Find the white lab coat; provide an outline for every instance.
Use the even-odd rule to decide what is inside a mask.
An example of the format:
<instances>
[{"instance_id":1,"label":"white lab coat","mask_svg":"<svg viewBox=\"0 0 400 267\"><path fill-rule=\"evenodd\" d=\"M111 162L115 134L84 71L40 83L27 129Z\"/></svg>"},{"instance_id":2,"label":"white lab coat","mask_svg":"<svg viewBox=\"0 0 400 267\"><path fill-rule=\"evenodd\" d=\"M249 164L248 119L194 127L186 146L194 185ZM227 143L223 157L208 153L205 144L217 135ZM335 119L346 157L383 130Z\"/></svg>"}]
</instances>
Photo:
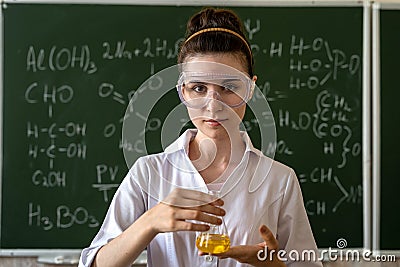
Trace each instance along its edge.
<instances>
[{"instance_id":1,"label":"white lab coat","mask_svg":"<svg viewBox=\"0 0 400 267\"><path fill-rule=\"evenodd\" d=\"M225 203L223 207L226 211L224 218L231 241L231 246L251 244L252 245L262 242L258 229L261 224L267 225L276 236L281 250L285 250L287 254L280 254L287 258L286 264L291 267L298 266L322 266L321 262L292 261L290 255L301 254L305 250L317 250L305 210L300 187L296 175L292 169L265 156L258 150L254 148L247 134L242 132L242 137L246 147L243 159L221 188L221 196ZM187 154L188 145L191 139L196 134L196 130L188 130L162 153L146 156L138 159L121 184L113 198L102 226L89 247L82 251L79 266L90 266L98 250L105 244L120 234L145 212L167 196L176 186L191 189L206 191L207 187L199 173L195 170ZM147 247L148 267L170 267L217 266L217 259L198 256L198 251L195 245L196 232L176 232L158 234ZM219 262L219 267L231 267L248 266L232 259L224 259Z\"/></svg>"}]
</instances>

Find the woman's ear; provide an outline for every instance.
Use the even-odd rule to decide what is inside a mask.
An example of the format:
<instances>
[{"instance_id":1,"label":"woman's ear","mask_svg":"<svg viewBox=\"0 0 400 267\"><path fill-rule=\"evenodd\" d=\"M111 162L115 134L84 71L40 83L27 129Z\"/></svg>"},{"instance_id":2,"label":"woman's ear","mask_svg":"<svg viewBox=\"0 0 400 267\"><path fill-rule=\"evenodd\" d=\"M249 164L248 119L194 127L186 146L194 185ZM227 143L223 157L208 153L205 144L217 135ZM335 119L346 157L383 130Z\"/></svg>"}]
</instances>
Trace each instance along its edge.
<instances>
[{"instance_id":1,"label":"woman's ear","mask_svg":"<svg viewBox=\"0 0 400 267\"><path fill-rule=\"evenodd\" d=\"M257 77L255 74L252 79L252 83L250 97L251 99L253 96L255 87L257 79Z\"/></svg>"}]
</instances>

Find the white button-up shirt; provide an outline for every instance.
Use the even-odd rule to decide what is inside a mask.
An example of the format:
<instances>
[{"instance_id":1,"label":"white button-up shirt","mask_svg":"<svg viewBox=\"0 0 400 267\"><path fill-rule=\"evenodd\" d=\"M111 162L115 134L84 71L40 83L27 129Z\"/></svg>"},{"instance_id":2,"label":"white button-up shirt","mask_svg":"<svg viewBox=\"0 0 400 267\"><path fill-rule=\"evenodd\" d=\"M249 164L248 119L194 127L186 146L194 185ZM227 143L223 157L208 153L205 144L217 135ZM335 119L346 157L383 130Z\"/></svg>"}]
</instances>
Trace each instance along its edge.
<instances>
[{"instance_id":1,"label":"white button-up shirt","mask_svg":"<svg viewBox=\"0 0 400 267\"><path fill-rule=\"evenodd\" d=\"M224 218L231 241L231 246L244 245L254 245L263 241L259 233L258 229L261 224L266 224L276 237L279 243L279 249L284 250L280 255L288 259L285 263L289 266L323 266L320 262L292 261L294 255L301 255L303 251L312 250L318 255L316 246L305 210L300 187L296 175L292 169L265 156L258 150L254 148L247 134L242 132L242 137L246 147L242 160L222 186L221 195L225 203L223 207L226 211ZM115 194L101 228L89 247L82 251L79 266L90 266L97 252L101 247L124 231L139 217L162 200L176 187L207 191L207 187L201 176L195 169L188 156L188 144L197 132L189 129L162 153L142 157L137 160L128 173ZM150 243L147 248L147 263L149 267L182 267L201 266L230 267L249 266L232 259L223 259L217 264L217 257L198 256L198 250L195 245L196 232L182 231L158 234Z\"/></svg>"}]
</instances>

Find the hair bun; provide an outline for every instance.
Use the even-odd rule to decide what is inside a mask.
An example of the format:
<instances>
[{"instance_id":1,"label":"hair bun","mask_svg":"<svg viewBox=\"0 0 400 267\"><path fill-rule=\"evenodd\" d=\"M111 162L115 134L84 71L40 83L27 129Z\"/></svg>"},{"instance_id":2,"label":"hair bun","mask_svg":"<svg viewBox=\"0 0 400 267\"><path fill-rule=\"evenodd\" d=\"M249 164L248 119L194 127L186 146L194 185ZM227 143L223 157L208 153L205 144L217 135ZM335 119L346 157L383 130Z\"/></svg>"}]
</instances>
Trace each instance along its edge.
<instances>
[{"instance_id":1,"label":"hair bun","mask_svg":"<svg viewBox=\"0 0 400 267\"><path fill-rule=\"evenodd\" d=\"M226 28L232 30L236 32L244 37L243 28L241 21L237 15L231 11L226 9L217 9L209 7L202 10L198 13L193 16L188 22L187 27L186 37L187 37L200 30L207 28L214 28L219 27Z\"/></svg>"},{"instance_id":2,"label":"hair bun","mask_svg":"<svg viewBox=\"0 0 400 267\"><path fill-rule=\"evenodd\" d=\"M187 57L205 53L228 53L235 54L243 63L248 72L249 76L253 77L253 59L251 47L244 34L243 25L240 19L233 11L226 9L218 9L209 7L202 10L190 18L187 24L186 35L186 39L181 45L178 57L178 63L183 63ZM214 30L217 28L221 28L226 30ZM208 31L204 29L211 29Z\"/></svg>"}]
</instances>

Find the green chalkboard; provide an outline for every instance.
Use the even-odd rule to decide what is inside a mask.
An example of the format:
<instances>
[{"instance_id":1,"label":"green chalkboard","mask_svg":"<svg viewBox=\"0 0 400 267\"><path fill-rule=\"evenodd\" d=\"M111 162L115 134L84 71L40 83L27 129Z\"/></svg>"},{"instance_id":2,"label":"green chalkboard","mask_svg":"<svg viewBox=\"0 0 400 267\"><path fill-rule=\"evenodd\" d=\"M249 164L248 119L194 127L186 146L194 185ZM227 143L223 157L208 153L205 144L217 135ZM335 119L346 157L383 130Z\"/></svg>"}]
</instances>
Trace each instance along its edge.
<instances>
[{"instance_id":1,"label":"green chalkboard","mask_svg":"<svg viewBox=\"0 0 400 267\"><path fill-rule=\"evenodd\" d=\"M134 144L121 139L121 126L130 97L150 75L175 64L178 45L184 35L186 20L201 7L114 5L20 4L9 3L3 9L4 39L3 124L1 234L0 247L5 249L68 248L80 248L87 246L97 231L116 188L127 172L121 147L129 148L140 157L145 149L150 152L161 151L159 136L161 122L180 100L172 90L153 109L148 119L149 129ZM295 169L303 191L305 204L317 242L319 247L335 247L337 239L346 238L349 247L362 247L362 97L362 7L314 7L232 7L244 21L254 54L259 88L269 101L277 128L277 143L268 145L263 151ZM260 143L257 123L248 111L244 124L257 147Z\"/></svg>"},{"instance_id":2,"label":"green chalkboard","mask_svg":"<svg viewBox=\"0 0 400 267\"><path fill-rule=\"evenodd\" d=\"M395 197L397 189L400 188L400 182L395 171L397 168L397 153L400 149L400 143L396 129L397 125L400 125L400 120L397 108L397 101L400 97L400 94L398 90L397 79L399 73L397 64L400 60L400 10L380 10L380 30L381 36L380 40L381 82L381 174L381 236L380 249L400 249L400 231L393 231L400 222L400 214L396 211L400 210L400 201Z\"/></svg>"}]
</instances>

